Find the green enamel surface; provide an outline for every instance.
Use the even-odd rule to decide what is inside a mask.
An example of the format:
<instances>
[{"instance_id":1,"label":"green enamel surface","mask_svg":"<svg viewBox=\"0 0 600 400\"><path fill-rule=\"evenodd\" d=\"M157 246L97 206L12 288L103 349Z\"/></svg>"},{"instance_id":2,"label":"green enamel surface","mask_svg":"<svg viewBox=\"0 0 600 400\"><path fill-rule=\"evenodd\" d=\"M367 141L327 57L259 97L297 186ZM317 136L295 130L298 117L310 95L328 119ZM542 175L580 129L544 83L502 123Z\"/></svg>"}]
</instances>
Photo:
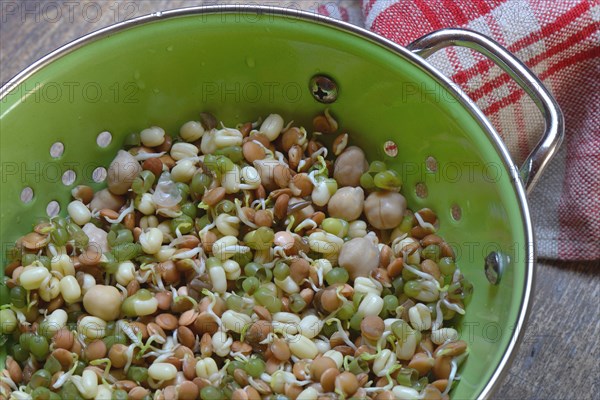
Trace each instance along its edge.
<instances>
[{"instance_id":1,"label":"green enamel surface","mask_svg":"<svg viewBox=\"0 0 600 400\"><path fill-rule=\"evenodd\" d=\"M371 160L384 159L403 173L404 193L412 209L430 207L440 216L440 231L456 248L459 266L476 287L460 329L472 352L461 371L462 377L453 398L473 398L483 389L502 357L520 310L526 268L524 231L520 207L507 170L481 127L453 96L417 66L389 50L347 32L310 22L270 16L221 15L185 16L148 23L99 39L57 60L32 75L0 103L2 180L1 207L1 240L4 247L31 228L36 218L44 216L47 203L56 199L65 210L70 194L59 178L67 168L77 172L76 184L89 182L94 167L107 166L127 134L151 125L160 125L173 135L181 124L208 110L230 125L275 112L308 126L313 116L325 108L309 95L308 80L316 73L324 73L337 80L340 90L339 99L329 107L352 142L366 149ZM483 258L491 251L500 249L513 259L499 287L490 287L483 273ZM114 137L110 147L101 150L96 144L96 134L108 130ZM383 142L393 140L399 145L397 158L384 157ZM48 150L56 140L65 143L64 155L53 161ZM18 197L25 186L34 188L34 201L24 206ZM428 192L426 199L415 196L415 184L425 182ZM439 164L436 172L427 171L424 160L431 155ZM463 209L460 221L452 220L450 210L455 203Z\"/></svg>"}]
</instances>

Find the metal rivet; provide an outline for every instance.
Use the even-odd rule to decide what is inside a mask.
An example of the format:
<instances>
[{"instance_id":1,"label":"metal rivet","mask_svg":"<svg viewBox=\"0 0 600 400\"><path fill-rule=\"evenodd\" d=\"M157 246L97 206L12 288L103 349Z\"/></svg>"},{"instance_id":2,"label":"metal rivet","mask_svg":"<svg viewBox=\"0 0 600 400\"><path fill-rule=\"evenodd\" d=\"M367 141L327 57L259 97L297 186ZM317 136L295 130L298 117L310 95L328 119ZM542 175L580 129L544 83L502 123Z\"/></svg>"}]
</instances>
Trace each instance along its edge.
<instances>
[{"instance_id":1,"label":"metal rivet","mask_svg":"<svg viewBox=\"0 0 600 400\"><path fill-rule=\"evenodd\" d=\"M510 260L508 256L498 252L491 252L485 259L485 274L489 282L494 285L498 285L500 282L504 271L506 267Z\"/></svg>"},{"instance_id":2,"label":"metal rivet","mask_svg":"<svg viewBox=\"0 0 600 400\"><path fill-rule=\"evenodd\" d=\"M337 98L338 94L338 87L335 81L328 77L323 75L316 75L311 78L309 85L310 90L313 97L319 102L327 104L335 102Z\"/></svg>"}]
</instances>

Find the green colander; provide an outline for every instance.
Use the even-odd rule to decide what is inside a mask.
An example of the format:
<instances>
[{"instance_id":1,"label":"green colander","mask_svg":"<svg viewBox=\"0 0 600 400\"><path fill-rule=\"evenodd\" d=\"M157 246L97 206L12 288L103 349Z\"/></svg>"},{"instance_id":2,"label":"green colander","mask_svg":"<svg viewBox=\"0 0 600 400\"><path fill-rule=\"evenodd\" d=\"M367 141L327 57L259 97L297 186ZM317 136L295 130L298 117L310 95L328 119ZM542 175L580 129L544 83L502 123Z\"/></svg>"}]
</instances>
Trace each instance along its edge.
<instances>
[{"instance_id":1,"label":"green colander","mask_svg":"<svg viewBox=\"0 0 600 400\"><path fill-rule=\"evenodd\" d=\"M404 48L355 26L307 13L271 8L233 6L183 9L142 17L96 32L55 51L10 81L0 90L0 145L2 185L0 214L1 241L5 247L30 229L38 218L65 212L73 185L84 184L102 188L103 173L128 134L156 124L175 136L183 122L198 118L199 111L210 111L229 126L274 112L309 127L312 117L328 107L352 142L365 149L371 160L381 159L402 173L404 193L412 210L430 207L440 218L440 232L456 250L459 267L474 284L474 293L465 317L459 322L460 333L470 346L470 355L460 371L461 379L453 394L454 399L488 397L501 378L521 337L531 299L535 251L526 194L558 146L563 134L562 115L555 101L526 67L493 41L469 30L452 29L435 32ZM470 47L488 56L505 70L533 97L546 119L546 132L522 167L515 166L494 128L469 98L422 58L449 44Z\"/></svg>"}]
</instances>

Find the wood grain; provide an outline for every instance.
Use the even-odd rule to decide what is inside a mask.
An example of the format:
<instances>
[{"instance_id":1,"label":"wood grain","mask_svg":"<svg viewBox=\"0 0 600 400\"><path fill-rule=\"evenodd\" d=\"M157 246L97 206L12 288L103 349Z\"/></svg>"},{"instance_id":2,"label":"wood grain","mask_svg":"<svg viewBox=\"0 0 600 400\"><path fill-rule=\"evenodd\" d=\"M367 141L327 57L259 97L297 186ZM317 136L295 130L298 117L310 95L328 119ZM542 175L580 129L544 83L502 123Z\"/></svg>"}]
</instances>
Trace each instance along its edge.
<instances>
[{"instance_id":1,"label":"wood grain","mask_svg":"<svg viewBox=\"0 0 600 400\"><path fill-rule=\"evenodd\" d=\"M537 267L537 278L534 304L523 342L518 350L515 360L494 399L569 399L600 399L600 262L578 263L552 262L540 262ZM160 10L204 4L216 4L216 1L82 1L59 2L25 1L2 1L0 3L0 82L4 83L24 68L49 52L85 34L114 23ZM295 5L308 10L316 5L316 1L294 1ZM48 4L59 4L60 15ZM259 4L277 5L274 1L264 1Z\"/></svg>"}]
</instances>

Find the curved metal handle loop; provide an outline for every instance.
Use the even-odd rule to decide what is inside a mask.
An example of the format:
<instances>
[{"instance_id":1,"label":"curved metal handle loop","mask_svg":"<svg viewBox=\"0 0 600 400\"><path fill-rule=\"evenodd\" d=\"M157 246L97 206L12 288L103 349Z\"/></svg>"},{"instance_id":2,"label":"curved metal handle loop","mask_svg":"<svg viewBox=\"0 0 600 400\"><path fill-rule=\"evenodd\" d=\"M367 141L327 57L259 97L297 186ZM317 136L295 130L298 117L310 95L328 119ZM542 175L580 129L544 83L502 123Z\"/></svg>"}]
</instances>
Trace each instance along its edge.
<instances>
[{"instance_id":1,"label":"curved metal handle loop","mask_svg":"<svg viewBox=\"0 0 600 400\"><path fill-rule=\"evenodd\" d=\"M545 124L544 134L518 170L526 190L529 193L560 145L564 137L564 118L561 110L555 99L530 69L505 48L490 38L471 30L454 28L435 31L417 39L407 46L408 49L425 58L445 47L454 46L466 47L474 50L487 57L507 73L525 90L539 108L544 118Z\"/></svg>"}]
</instances>

